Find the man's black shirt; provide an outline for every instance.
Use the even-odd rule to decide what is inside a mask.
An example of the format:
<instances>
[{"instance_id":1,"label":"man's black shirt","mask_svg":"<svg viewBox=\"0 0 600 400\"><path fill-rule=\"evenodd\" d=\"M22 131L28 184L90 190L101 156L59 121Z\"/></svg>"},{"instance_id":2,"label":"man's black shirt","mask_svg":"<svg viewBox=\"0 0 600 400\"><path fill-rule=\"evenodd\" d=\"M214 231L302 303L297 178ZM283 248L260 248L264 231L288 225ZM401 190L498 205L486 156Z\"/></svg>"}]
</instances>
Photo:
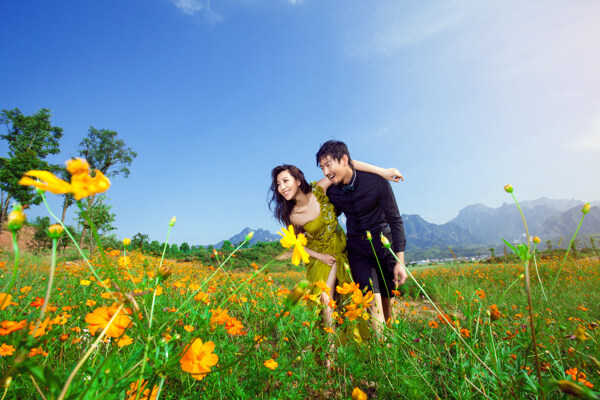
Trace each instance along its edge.
<instances>
[{"instance_id":1,"label":"man's black shirt","mask_svg":"<svg viewBox=\"0 0 600 400\"><path fill-rule=\"evenodd\" d=\"M366 230L376 235L388 224L392 235L392 249L396 252L404 252L406 243L403 223L390 183L380 176L362 171L354 171L355 176L351 180L353 189L347 185L344 189L343 184L329 186L327 193L328 197L339 213L344 213L347 219L347 233L349 237L366 235Z\"/></svg>"}]
</instances>

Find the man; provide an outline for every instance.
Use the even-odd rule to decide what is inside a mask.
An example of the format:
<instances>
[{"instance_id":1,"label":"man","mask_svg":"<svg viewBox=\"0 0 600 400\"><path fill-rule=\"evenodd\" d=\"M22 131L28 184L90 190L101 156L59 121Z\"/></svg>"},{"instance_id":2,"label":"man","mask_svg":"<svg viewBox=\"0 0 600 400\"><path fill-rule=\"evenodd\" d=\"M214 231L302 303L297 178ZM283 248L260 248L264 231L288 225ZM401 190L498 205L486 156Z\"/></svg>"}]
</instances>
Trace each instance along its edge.
<instances>
[{"instance_id":1,"label":"man","mask_svg":"<svg viewBox=\"0 0 600 400\"><path fill-rule=\"evenodd\" d=\"M324 175L334 184L327 190L328 197L339 213L344 213L347 219L347 246L348 258L354 281L362 288L381 292L381 306L383 313L383 321L380 310L373 306L370 313L375 314L379 322L388 321L392 317L391 304L392 290L406 281L407 275L404 265L404 253L406 242L403 224L390 183L382 177L370 173L355 170L347 147L343 142L331 140L321 145L316 155L317 165L321 167ZM381 234L387 237L399 261L395 259L388 249L383 246L380 239ZM371 232L374 251L367 237L367 232ZM398 180L404 178L398 173ZM371 278L378 278L373 280L373 286L370 282Z\"/></svg>"}]
</instances>

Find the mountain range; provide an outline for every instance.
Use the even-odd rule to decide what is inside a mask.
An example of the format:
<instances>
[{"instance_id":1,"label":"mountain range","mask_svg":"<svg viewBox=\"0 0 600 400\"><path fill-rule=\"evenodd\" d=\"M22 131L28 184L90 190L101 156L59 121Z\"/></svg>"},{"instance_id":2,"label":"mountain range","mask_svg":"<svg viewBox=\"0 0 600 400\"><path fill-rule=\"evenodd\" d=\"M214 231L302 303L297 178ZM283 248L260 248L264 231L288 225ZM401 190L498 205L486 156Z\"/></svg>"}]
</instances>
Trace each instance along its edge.
<instances>
[{"instance_id":1,"label":"mountain range","mask_svg":"<svg viewBox=\"0 0 600 400\"><path fill-rule=\"evenodd\" d=\"M460 210L457 216L445 224L436 224L428 222L416 214L402 214L407 240L407 251L414 249L424 249L436 247L487 246L501 246L503 238L510 242L525 241L525 232L523 222L517 205L504 203L501 207L494 208L479 204L469 205ZM530 235L540 237L543 241L561 238L570 239L581 219L583 202L578 200L558 200L541 198L533 201L522 201L520 205L526 218ZM586 216L578 234L590 234L600 232L600 201L591 202L590 212ZM280 236L263 229L256 229L251 242L280 240ZM241 242L252 229L247 228L228 239L233 244ZM223 241L215 246L220 247Z\"/></svg>"}]
</instances>

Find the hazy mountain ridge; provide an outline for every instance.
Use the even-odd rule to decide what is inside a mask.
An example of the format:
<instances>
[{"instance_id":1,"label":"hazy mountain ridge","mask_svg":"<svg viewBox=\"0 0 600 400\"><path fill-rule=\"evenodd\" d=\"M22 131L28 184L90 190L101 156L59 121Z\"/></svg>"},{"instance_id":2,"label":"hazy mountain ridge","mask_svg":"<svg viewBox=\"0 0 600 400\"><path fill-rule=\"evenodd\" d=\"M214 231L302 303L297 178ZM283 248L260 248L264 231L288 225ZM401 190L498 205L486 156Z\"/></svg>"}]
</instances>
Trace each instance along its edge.
<instances>
[{"instance_id":1,"label":"hazy mountain ridge","mask_svg":"<svg viewBox=\"0 0 600 400\"><path fill-rule=\"evenodd\" d=\"M497 246L502 244L502 238L513 242L525 240L525 234L523 221L516 205L505 203L501 207L494 208L479 204L469 205L460 210L457 216L447 223L440 225L428 222L416 214L402 214L407 240L407 250L437 247L486 246ZM529 228L530 235L540 237L544 241L561 237L566 239L572 236L582 216L581 209L584 202L577 200L556 200L544 198L530 201L524 201L520 203ZM600 201L594 201L589 213L585 218L579 233L588 234L600 232ZM250 243L279 240L280 236L263 229L257 229ZM228 239L233 245L242 242L251 229L246 227L243 231ZM214 247L222 247L223 240Z\"/></svg>"}]
</instances>

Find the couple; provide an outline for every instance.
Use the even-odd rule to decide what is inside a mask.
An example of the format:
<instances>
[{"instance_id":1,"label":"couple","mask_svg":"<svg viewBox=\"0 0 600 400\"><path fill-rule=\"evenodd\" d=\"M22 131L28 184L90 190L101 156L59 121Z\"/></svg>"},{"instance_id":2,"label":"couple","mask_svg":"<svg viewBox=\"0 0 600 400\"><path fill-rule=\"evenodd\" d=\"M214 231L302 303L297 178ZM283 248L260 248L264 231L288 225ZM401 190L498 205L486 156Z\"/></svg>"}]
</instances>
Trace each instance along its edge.
<instances>
[{"instance_id":1,"label":"couple","mask_svg":"<svg viewBox=\"0 0 600 400\"><path fill-rule=\"evenodd\" d=\"M403 177L395 168L384 169L351 159L347 146L343 142L331 140L323 144L316 155L317 165L321 167L325 177L315 184L309 185L300 169L291 165L277 166L272 171L272 183L270 189L273 193L270 203L276 218L287 226L294 224L296 232L304 232L307 237L306 251L311 258L306 266L308 280L312 283L324 281L330 289L329 293L313 284L312 294L317 295L324 307L323 313L326 325L331 326L332 309L329 305L336 286L353 281L359 284L359 288L374 291L376 301L370 311L380 325L392 317L391 306L392 290L404 283L407 277L404 262L405 237L403 223L390 185L387 180L398 181ZM396 261L392 254L381 244L380 233L387 237L400 262ZM347 238L337 221L337 215L343 213L347 219ZM367 237L367 231L371 232L376 256ZM344 266L347 262L350 266L352 279Z\"/></svg>"}]
</instances>

